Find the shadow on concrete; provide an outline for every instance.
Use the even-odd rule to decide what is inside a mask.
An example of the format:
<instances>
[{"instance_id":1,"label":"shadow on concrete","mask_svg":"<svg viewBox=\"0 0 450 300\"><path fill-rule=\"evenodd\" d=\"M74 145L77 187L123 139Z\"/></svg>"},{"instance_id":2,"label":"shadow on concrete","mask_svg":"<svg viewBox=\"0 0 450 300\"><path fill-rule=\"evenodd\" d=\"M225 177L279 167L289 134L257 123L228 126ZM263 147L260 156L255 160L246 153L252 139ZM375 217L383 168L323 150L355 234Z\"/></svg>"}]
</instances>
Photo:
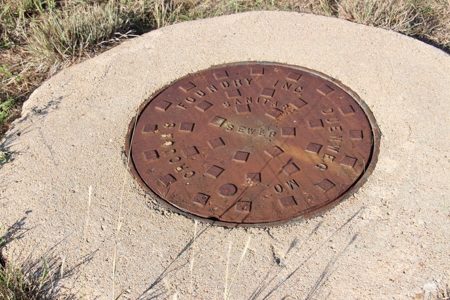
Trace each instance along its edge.
<instances>
[{"instance_id":1,"label":"shadow on concrete","mask_svg":"<svg viewBox=\"0 0 450 300\"><path fill-rule=\"evenodd\" d=\"M334 265L339 258L347 251L348 247L354 243L356 239L358 234L357 233L352 236L351 240L347 243L346 247L340 252L332 257L325 268L321 274L318 278L305 299L312 299L312 298L320 289L323 285L323 284L334 271L335 270L331 270ZM328 295L327 297L324 298L328 298Z\"/></svg>"},{"instance_id":2,"label":"shadow on concrete","mask_svg":"<svg viewBox=\"0 0 450 300\"><path fill-rule=\"evenodd\" d=\"M13 299L52 299L56 298L71 299L78 299L77 292L70 288L65 287L61 282L65 279L70 277L77 276L77 272L80 267L90 262L98 250L94 251L83 256L72 266L67 268L64 260L59 257L57 249L60 244L68 237L66 237L42 254L39 259L36 259L36 254L32 252L23 258L22 253L18 253L18 258L11 262L3 253L5 248L14 241L22 239L32 228L26 228L26 218L25 216L6 229L6 234L0 235L0 274L9 278L9 283L6 287L4 284L0 290L0 298L6 295L9 297L14 296Z\"/></svg>"},{"instance_id":3,"label":"shadow on concrete","mask_svg":"<svg viewBox=\"0 0 450 300\"><path fill-rule=\"evenodd\" d=\"M408 35L400 32L396 32L398 33L418 40L424 43L434 47L444 52L445 53L450 55L450 45L446 46L447 45L440 44L428 38L415 35Z\"/></svg>"},{"instance_id":4,"label":"shadow on concrete","mask_svg":"<svg viewBox=\"0 0 450 300\"><path fill-rule=\"evenodd\" d=\"M182 257L184 253L192 247L194 243L194 241L204 234L211 228L215 226L214 222L205 227L189 240L187 244L181 249L177 255L154 281L137 299L141 300L148 299L156 299L161 296L165 294L169 291L167 287L160 284L162 283L177 271L182 269L191 262L188 260L180 265L173 267L175 263ZM227 232L225 236L229 235L234 228L235 227L228 228ZM197 252L194 256L195 259L199 258L202 252ZM206 246L214 240L210 239L207 243L203 243L204 246Z\"/></svg>"},{"instance_id":5,"label":"shadow on concrete","mask_svg":"<svg viewBox=\"0 0 450 300\"><path fill-rule=\"evenodd\" d=\"M364 207L362 207L343 224L329 236L304 260L291 272L283 278L273 287L265 293L265 291L272 283L276 281L285 269L283 268L276 268L279 270L272 272L276 266L272 267L256 289L249 298L249 300L255 300L259 298L264 300L268 299L278 290L302 268L324 245L344 228L363 211ZM335 263L355 240L358 234L355 234L350 241L342 251L332 257L307 296L306 299L310 299L320 288L325 281L332 273L330 270ZM301 245L306 245L313 234L318 230L321 225L321 221L311 232ZM287 257L289 253L296 248L299 243L296 237L291 243L285 257ZM276 261L279 265L283 266L283 262L278 259Z\"/></svg>"},{"instance_id":6,"label":"shadow on concrete","mask_svg":"<svg viewBox=\"0 0 450 300\"><path fill-rule=\"evenodd\" d=\"M21 117L15 120L8 130L4 136L4 138L0 144L0 151L8 154L8 158L5 162L0 164L0 170L5 163L12 162L19 153L20 155L20 151L10 151L11 147L20 143L18 139L21 135L25 135L35 129L31 129L31 125L27 126L20 131L17 126L27 121L31 118L42 118L53 111L56 110L63 99L63 96L50 100L48 103L41 107L32 107L29 112L25 117Z\"/></svg>"},{"instance_id":7,"label":"shadow on concrete","mask_svg":"<svg viewBox=\"0 0 450 300\"><path fill-rule=\"evenodd\" d=\"M274 256L277 265L272 266L248 300L265 299L271 299L277 291L281 289L297 272L327 244L327 242L349 225L365 208L362 207L349 218L338 228L318 245L312 253L307 257L292 271L286 275L282 276L282 273L286 271L284 267L284 258L294 251L299 251L301 246L306 244L322 225L320 221L316 226L301 243L298 237L293 239L283 259ZM167 297L170 290L165 281L174 276L177 271L181 270L189 264L189 259L186 259L184 263L177 265L175 264L192 246L195 240L206 233L215 223L209 225L197 233L197 235L192 237L184 247L180 250L176 256L153 282L137 299L156 299L162 297ZM358 234L356 233L350 239L344 248L338 253L332 256L307 295L305 299L312 299L320 290L324 283L334 271L333 267L340 258L356 240ZM199 257L201 253L196 253L195 258ZM213 240L211 239L206 245Z\"/></svg>"},{"instance_id":8,"label":"shadow on concrete","mask_svg":"<svg viewBox=\"0 0 450 300\"><path fill-rule=\"evenodd\" d=\"M32 230L32 228L26 228L25 225L26 216L15 222L8 228L6 229L6 233L4 234L0 234L3 240L3 242L0 246L1 246L0 251L10 243L15 240L21 239L28 231ZM1 263L1 257L0 259L0 265ZM1 265L4 266L4 264ZM0 254L1 256L1 251Z\"/></svg>"}]
</instances>

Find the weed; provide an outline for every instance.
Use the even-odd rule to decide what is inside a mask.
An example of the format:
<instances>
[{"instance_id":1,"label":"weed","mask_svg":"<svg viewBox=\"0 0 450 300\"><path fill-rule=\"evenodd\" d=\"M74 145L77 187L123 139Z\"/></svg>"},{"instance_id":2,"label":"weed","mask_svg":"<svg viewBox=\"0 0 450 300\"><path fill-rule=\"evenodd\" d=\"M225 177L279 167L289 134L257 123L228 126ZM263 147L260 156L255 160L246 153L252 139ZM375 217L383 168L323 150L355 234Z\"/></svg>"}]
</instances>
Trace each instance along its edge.
<instances>
[{"instance_id":1,"label":"weed","mask_svg":"<svg viewBox=\"0 0 450 300\"><path fill-rule=\"evenodd\" d=\"M15 266L11 263L5 263L5 265L0 267L0 299L39 299L43 296L48 293L48 285L51 284L49 273L50 272L47 261L42 257L41 265L38 269L32 270Z\"/></svg>"},{"instance_id":2,"label":"weed","mask_svg":"<svg viewBox=\"0 0 450 300\"><path fill-rule=\"evenodd\" d=\"M3 256L2 251L8 239L4 236L0 236L0 299L37 299L44 293L43 289L48 282L48 276L49 272L47 262L42 258L42 267L34 270L36 273L32 274L26 271L32 271L28 268L25 272L23 268L17 267L10 263L7 263ZM0 232L3 228L0 225Z\"/></svg>"},{"instance_id":3,"label":"weed","mask_svg":"<svg viewBox=\"0 0 450 300\"><path fill-rule=\"evenodd\" d=\"M66 299L74 299L74 295L69 291L63 291L59 286L59 281L64 278L72 275L83 262L68 270L64 270L65 261L55 258L55 252L51 250L44 253L42 257L36 260L29 257L23 259L19 262L6 259L3 255L3 251L8 244L14 240L22 237L25 229L21 228L24 218L9 228L5 234L0 235L0 299L22 300L53 299L57 299L62 296ZM0 232L3 228L0 225Z\"/></svg>"},{"instance_id":4,"label":"weed","mask_svg":"<svg viewBox=\"0 0 450 300\"><path fill-rule=\"evenodd\" d=\"M14 108L15 104L15 100L12 98L8 98L0 104L0 123L2 123L8 120L8 118L11 114L10 111Z\"/></svg>"},{"instance_id":5,"label":"weed","mask_svg":"<svg viewBox=\"0 0 450 300\"><path fill-rule=\"evenodd\" d=\"M0 250L1 250L6 241L4 236L0 236ZM3 228L1 225L0 228L0 232L1 232ZM3 160L1 156L0 157L0 161L2 162Z\"/></svg>"},{"instance_id":6,"label":"weed","mask_svg":"<svg viewBox=\"0 0 450 300\"><path fill-rule=\"evenodd\" d=\"M0 151L0 165L4 164L8 161L11 156L12 153L8 151L6 152L4 152ZM0 237L0 248L5 241L3 237ZM0 227L0 231L2 228L3 227Z\"/></svg>"}]
</instances>

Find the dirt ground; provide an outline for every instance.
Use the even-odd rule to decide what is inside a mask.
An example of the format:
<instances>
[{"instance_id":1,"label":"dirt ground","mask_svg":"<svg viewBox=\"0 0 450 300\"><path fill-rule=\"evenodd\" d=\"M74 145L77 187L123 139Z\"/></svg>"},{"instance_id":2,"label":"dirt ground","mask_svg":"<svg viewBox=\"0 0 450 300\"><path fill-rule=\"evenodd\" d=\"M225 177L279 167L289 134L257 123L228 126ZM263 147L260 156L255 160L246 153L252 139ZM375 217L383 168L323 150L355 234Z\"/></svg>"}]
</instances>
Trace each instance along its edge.
<instances>
[{"instance_id":1,"label":"dirt ground","mask_svg":"<svg viewBox=\"0 0 450 300\"><path fill-rule=\"evenodd\" d=\"M24 105L22 117L14 122L2 145L12 153L12 160L0 168L0 221L5 228L13 226L21 237L8 245L8 257L19 259L30 255L36 258L43 256L64 262L63 278L56 282L55 290L86 299L114 299L124 290L123 299L191 299L221 299L231 284L230 299L419 299L432 294L449 283L450 249L450 183L450 127L447 121L450 109L450 57L444 52L411 38L389 31L359 25L337 19L289 12L250 12L168 26L127 42L97 57L63 71L43 84ZM319 217L289 225L263 229L225 228L199 223L164 209L140 188L126 168L124 148L127 129L140 104L155 91L182 76L217 65L240 61L268 61L301 66L322 72L340 81L358 94L372 110L382 133L379 158L376 168L364 186L350 198ZM248 240L250 244L241 263L239 259Z\"/></svg>"}]
</instances>

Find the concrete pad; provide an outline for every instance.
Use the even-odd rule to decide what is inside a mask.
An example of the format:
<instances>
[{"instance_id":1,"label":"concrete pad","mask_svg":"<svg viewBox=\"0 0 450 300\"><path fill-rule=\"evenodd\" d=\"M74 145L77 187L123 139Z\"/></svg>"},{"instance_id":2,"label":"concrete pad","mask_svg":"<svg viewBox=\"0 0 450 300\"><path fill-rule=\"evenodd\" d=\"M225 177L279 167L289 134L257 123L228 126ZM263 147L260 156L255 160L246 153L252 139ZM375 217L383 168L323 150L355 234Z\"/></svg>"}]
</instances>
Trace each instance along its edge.
<instances>
[{"instance_id":1,"label":"concrete pad","mask_svg":"<svg viewBox=\"0 0 450 300\"><path fill-rule=\"evenodd\" d=\"M250 238L250 245L232 287L230 299L362 299L413 298L432 291L448 282L450 266L450 151L450 127L448 123L450 107L450 57L438 49L394 32L359 25L333 18L286 12L252 12L184 23L163 28L127 42L97 57L63 71L46 82L28 100L20 117L8 133L6 144L13 153L13 160L0 169L0 223L7 228L23 218L21 229L30 229L7 247L10 256L21 253L38 257L53 247L52 256L65 260L65 271L77 266L73 275L60 282L60 288L88 299L110 299L125 290L124 299L165 299L177 293L179 299L187 299L192 292L192 299L223 299L228 263L228 288L246 242ZM155 91L180 77L215 65L239 61L270 61L302 66L327 74L353 89L371 108L382 132L379 161L367 183L352 197L320 217L292 225L267 229L226 229L199 223L195 229L193 220L167 211L143 192L126 169L123 152L127 128L139 105ZM113 280L113 265L117 271Z\"/></svg>"}]
</instances>

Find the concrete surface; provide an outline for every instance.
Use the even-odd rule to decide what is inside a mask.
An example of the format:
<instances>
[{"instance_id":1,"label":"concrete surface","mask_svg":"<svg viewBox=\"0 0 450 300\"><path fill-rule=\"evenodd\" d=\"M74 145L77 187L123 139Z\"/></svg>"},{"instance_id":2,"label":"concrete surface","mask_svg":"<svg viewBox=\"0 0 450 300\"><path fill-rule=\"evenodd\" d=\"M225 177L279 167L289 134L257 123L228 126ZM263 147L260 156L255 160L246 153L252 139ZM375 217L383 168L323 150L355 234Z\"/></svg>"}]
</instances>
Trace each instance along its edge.
<instances>
[{"instance_id":1,"label":"concrete surface","mask_svg":"<svg viewBox=\"0 0 450 300\"><path fill-rule=\"evenodd\" d=\"M168 26L129 41L97 57L63 71L46 82L30 97L23 109L23 116L14 123L3 146L13 152L12 161L0 168L0 223L7 228L14 225L22 237L8 245L8 257L29 256L64 260L64 272L73 271L55 287L83 299L111 299L124 291L123 299L167 299L176 294L179 299L222 299L224 294L227 261L229 261L228 287L246 242L251 237L250 245L234 281L229 299L420 299L448 283L450 266L450 151L450 127L448 122L450 107L450 57L444 52L418 41L390 31L367 27L332 18L285 12L252 12ZM156 90L178 78L214 65L238 61L270 61L302 66L327 74L353 89L371 108L383 134L378 164L368 182L352 197L320 217L292 225L267 229L226 229L199 223L196 229L193 221L163 209L140 189L125 167L123 151L127 128L139 105ZM197 233L195 242L191 244L195 228ZM113 279L113 262L117 271Z\"/></svg>"}]
</instances>

